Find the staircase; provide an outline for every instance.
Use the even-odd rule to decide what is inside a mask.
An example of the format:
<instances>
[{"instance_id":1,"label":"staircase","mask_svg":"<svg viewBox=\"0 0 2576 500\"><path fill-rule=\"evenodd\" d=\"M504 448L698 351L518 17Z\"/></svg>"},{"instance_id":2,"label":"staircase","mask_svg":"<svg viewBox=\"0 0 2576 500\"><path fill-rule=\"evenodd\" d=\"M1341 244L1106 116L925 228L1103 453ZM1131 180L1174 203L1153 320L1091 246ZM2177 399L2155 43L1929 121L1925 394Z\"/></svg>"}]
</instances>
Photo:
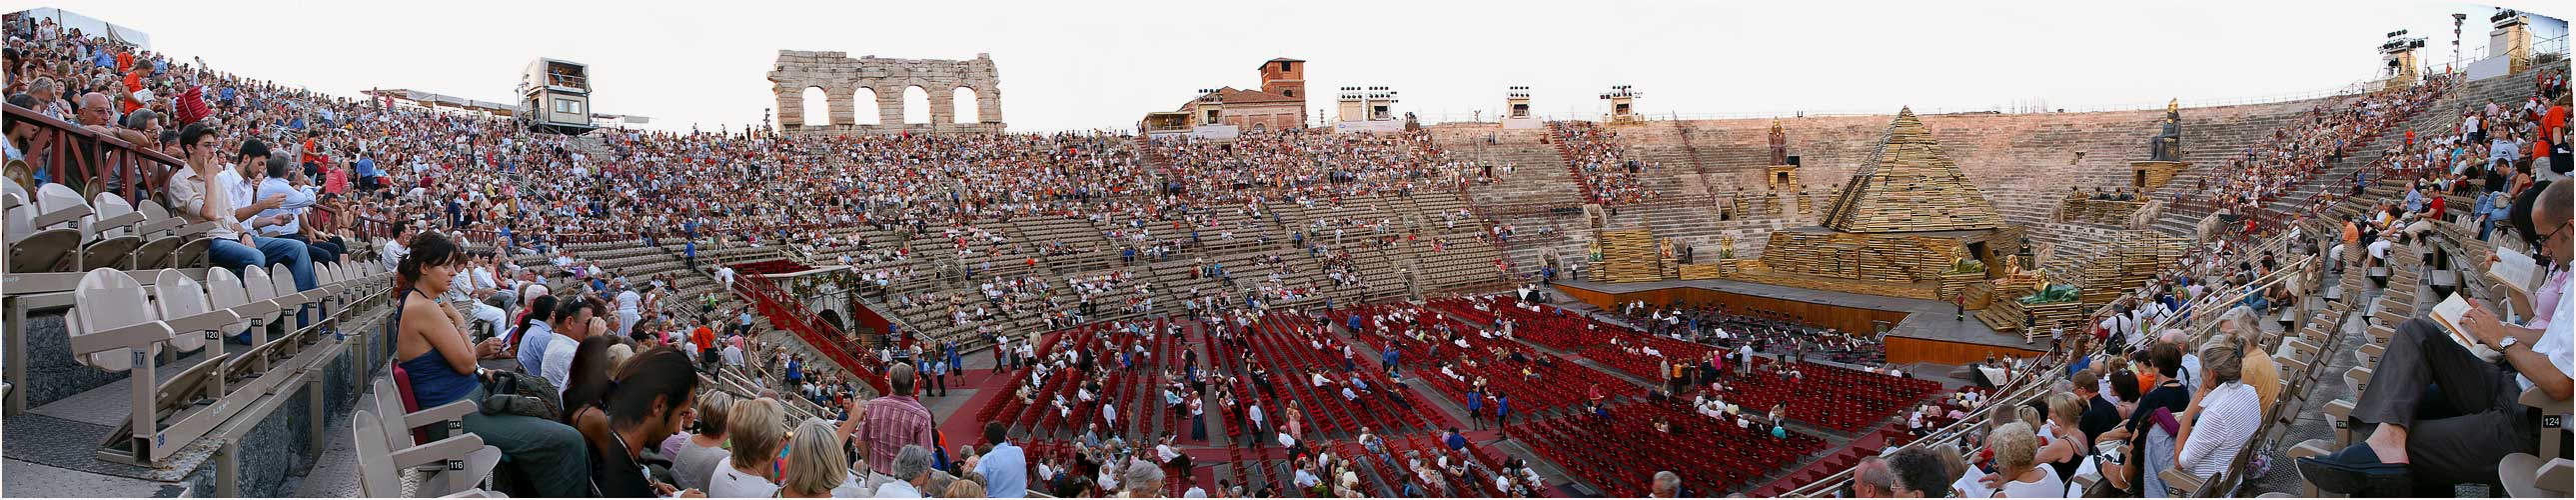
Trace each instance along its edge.
<instances>
[{"instance_id":1,"label":"staircase","mask_svg":"<svg viewBox=\"0 0 2576 500\"><path fill-rule=\"evenodd\" d=\"M879 394L892 394L886 379L879 371L880 367L869 358L853 354L846 338L839 330L817 320L814 314L766 279L753 276L745 276L736 281L759 311L774 325L795 335L809 346L858 378Z\"/></svg>"},{"instance_id":2,"label":"staircase","mask_svg":"<svg viewBox=\"0 0 2576 500\"><path fill-rule=\"evenodd\" d=\"M2298 213L2320 193L2332 188L2346 186L2354 174L2379 157L2373 149L2386 147L2383 139L2402 139L2408 124L2428 114L2427 110L2457 109L2456 105L2450 105L2461 93L2453 88L2452 95L2436 98L2426 105L2403 111L2411 114L2400 118L2394 123L2355 140L2344 148L2345 155L2322 170L2297 181L2286 191L2265 202L2263 213L2242 215L2258 217L2272 217ZM2224 158L2241 157L2242 150L2209 163L2185 170L2155 194L2156 199L2171 200L2179 194L2189 193L2196 201L2170 207L2151 227L2157 232L2189 238L2195 236L2198 225L2210 213L2201 181L2209 178L2213 187L2218 183L2212 174L2225 172L2230 168ZM2332 99L2321 105L2339 111L2351 105L2351 99ZM2306 113L2288 123L2287 127L2303 127L2312 121Z\"/></svg>"}]
</instances>

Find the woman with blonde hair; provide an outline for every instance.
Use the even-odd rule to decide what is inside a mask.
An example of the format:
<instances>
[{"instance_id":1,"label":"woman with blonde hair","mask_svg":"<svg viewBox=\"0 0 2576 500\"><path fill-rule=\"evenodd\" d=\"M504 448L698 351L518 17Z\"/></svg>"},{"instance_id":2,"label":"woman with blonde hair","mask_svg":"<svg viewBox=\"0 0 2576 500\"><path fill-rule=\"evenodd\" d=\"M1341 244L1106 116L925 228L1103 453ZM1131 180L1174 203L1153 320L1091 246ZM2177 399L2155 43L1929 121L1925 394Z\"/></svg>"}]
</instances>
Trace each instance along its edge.
<instances>
[{"instance_id":1,"label":"woman with blonde hair","mask_svg":"<svg viewBox=\"0 0 2576 500\"><path fill-rule=\"evenodd\" d=\"M828 498L833 496L833 490L850 478L847 456L839 442L835 424L816 418L810 418L799 425L790 440L780 480L780 496L792 498Z\"/></svg>"},{"instance_id":2,"label":"woman with blonde hair","mask_svg":"<svg viewBox=\"0 0 2576 500\"><path fill-rule=\"evenodd\" d=\"M695 432L686 434L674 456L673 476L682 488L705 490L710 477L729 454L725 448L730 412L736 401L732 396L721 391L710 390L698 398L698 405L695 411Z\"/></svg>"},{"instance_id":3,"label":"woman with blonde hair","mask_svg":"<svg viewBox=\"0 0 2576 500\"><path fill-rule=\"evenodd\" d=\"M1996 497L2043 498L2063 497L2064 481L2058 477L2053 468L2040 466L2036 459L2039 445L2037 436L2030 426L2017 422L2002 426L1991 433L1986 443L1993 456L1997 471L1991 482Z\"/></svg>"},{"instance_id":4,"label":"woman with blonde hair","mask_svg":"<svg viewBox=\"0 0 2576 500\"><path fill-rule=\"evenodd\" d=\"M2053 469L2061 479L2076 477L2083 469L2086 457L2090 456L2090 443L2080 428L2080 420L2086 406L2082 398L2072 393L2061 392L2052 395L2047 399L2048 419L2039 432L2045 443L2039 450L2037 460Z\"/></svg>"},{"instance_id":5,"label":"woman with blonde hair","mask_svg":"<svg viewBox=\"0 0 2576 500\"><path fill-rule=\"evenodd\" d=\"M976 481L961 478L951 482L943 493L939 496L943 498L982 498L985 494L985 488Z\"/></svg>"},{"instance_id":6,"label":"woman with blonde hair","mask_svg":"<svg viewBox=\"0 0 2576 500\"><path fill-rule=\"evenodd\" d=\"M783 418L783 409L777 400L768 398L738 401L730 411L725 435L731 442L731 455L719 462L708 481L709 497L729 498L768 497L778 492L778 470L773 463L783 444L785 433L780 423Z\"/></svg>"}]
</instances>

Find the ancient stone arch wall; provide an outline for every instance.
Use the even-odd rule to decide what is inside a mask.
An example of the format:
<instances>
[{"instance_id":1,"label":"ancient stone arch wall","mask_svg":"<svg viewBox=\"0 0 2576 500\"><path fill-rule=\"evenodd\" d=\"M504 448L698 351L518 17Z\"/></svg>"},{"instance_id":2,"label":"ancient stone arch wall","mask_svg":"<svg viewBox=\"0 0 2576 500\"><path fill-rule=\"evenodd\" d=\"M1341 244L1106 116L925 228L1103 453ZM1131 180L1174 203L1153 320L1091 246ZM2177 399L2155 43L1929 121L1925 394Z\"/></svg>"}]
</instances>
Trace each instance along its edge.
<instances>
[{"instance_id":1,"label":"ancient stone arch wall","mask_svg":"<svg viewBox=\"0 0 2576 500\"><path fill-rule=\"evenodd\" d=\"M788 132L862 132L873 133L918 132L1003 132L1004 126L997 69L987 53L970 60L893 59L870 56L851 58L842 52L782 50L768 79L773 82L779 129ZM824 88L829 111L829 126L806 126L803 90L809 87ZM919 86L929 95L929 123L905 123L904 91L912 86ZM975 89L979 123L955 123L955 88ZM856 109L865 104L878 108L877 124L852 124ZM872 89L876 103L857 103L856 96L859 88Z\"/></svg>"}]
</instances>

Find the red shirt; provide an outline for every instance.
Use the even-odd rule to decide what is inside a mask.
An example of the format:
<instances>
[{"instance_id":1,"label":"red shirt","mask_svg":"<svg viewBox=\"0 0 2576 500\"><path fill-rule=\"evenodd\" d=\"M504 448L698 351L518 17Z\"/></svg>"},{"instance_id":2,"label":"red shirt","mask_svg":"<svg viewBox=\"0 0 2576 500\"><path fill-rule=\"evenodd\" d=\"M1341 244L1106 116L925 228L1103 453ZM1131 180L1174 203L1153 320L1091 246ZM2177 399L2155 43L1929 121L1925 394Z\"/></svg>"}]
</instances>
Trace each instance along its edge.
<instances>
[{"instance_id":1,"label":"red shirt","mask_svg":"<svg viewBox=\"0 0 2576 500\"><path fill-rule=\"evenodd\" d=\"M325 162L325 158L319 153L317 141L308 138L303 144L301 156L299 160L301 163L320 164Z\"/></svg>"},{"instance_id":2,"label":"red shirt","mask_svg":"<svg viewBox=\"0 0 2576 500\"><path fill-rule=\"evenodd\" d=\"M2568 119L2569 111L2568 107L2563 105L2556 105L2549 108L2541 121L2544 138L2554 137L2554 132L2565 127ZM2543 152L2547 149L2538 149Z\"/></svg>"}]
</instances>

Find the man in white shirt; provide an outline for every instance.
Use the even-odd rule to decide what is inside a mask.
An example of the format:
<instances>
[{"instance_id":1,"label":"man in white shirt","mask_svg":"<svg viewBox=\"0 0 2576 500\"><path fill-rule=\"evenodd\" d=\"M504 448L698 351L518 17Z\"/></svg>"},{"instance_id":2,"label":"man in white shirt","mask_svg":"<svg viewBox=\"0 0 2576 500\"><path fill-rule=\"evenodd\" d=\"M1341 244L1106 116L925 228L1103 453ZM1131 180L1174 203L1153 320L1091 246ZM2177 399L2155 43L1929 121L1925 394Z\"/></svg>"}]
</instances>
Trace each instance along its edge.
<instances>
[{"instance_id":1,"label":"man in white shirt","mask_svg":"<svg viewBox=\"0 0 2576 500\"><path fill-rule=\"evenodd\" d=\"M1249 403L1246 412L1250 429L1253 434L1252 438L1247 440L1252 447L1259 447L1263 442L1262 437L1267 430L1265 423L1265 415L1260 405L1256 402Z\"/></svg>"},{"instance_id":2,"label":"man in white shirt","mask_svg":"<svg viewBox=\"0 0 2576 500\"><path fill-rule=\"evenodd\" d=\"M446 297L449 303L459 305L460 309L469 314L481 327L482 335L478 338L488 338L496 335L504 328L507 317L507 312L484 303L482 299L490 296L496 291L493 287L483 286L486 280L478 278L474 270L480 269L485 260L485 256L478 254L466 262L469 270L454 274Z\"/></svg>"},{"instance_id":3,"label":"man in white shirt","mask_svg":"<svg viewBox=\"0 0 2576 500\"><path fill-rule=\"evenodd\" d=\"M744 364L744 355L740 346L736 343L727 343L723 349L721 355L724 363L728 366L736 368L741 368Z\"/></svg>"},{"instance_id":4,"label":"man in white shirt","mask_svg":"<svg viewBox=\"0 0 2576 500\"><path fill-rule=\"evenodd\" d=\"M399 222L395 223L397 229L394 237L385 241L384 248L378 252L385 272L397 272L400 261L408 255L409 251L406 243L416 234L408 222Z\"/></svg>"},{"instance_id":5,"label":"man in white shirt","mask_svg":"<svg viewBox=\"0 0 2576 500\"><path fill-rule=\"evenodd\" d=\"M589 306L581 301L573 301L567 307L575 307L572 317L557 316L566 319L552 326L554 337L545 344L539 374L553 384L559 393L567 389L570 368L580 343L590 336L588 320L593 316L589 312Z\"/></svg>"},{"instance_id":6,"label":"man in white shirt","mask_svg":"<svg viewBox=\"0 0 2576 500\"><path fill-rule=\"evenodd\" d=\"M2381 482L2439 484L2497 481L2497 463L2508 454L2536 452L2541 418L2519 403L2521 393L2535 389L2552 399L2565 402L2576 390L2576 320L2576 300L2561 299L2545 330L2503 323L2487 304L2476 304L2458 320L2459 328L2504 362L2489 361L2451 337L2448 328L2425 316L2401 323L2350 416L2355 431L2370 430L2363 444L2329 456L2300 459L2299 469L2310 482L2331 493L2408 493L2367 491L2362 486ZM2576 210L2569 183L2553 183L2531 203L2517 203L2513 210L2530 213L2530 227L2517 227L2536 241L2531 246L2560 266L2569 265L2576 228L2569 213ZM2429 407L2448 417L2428 419L2417 416L2419 409ZM2576 279L2559 284L2560 294L2576 293ZM2407 464L2402 472L2390 472L2374 464Z\"/></svg>"}]
</instances>

